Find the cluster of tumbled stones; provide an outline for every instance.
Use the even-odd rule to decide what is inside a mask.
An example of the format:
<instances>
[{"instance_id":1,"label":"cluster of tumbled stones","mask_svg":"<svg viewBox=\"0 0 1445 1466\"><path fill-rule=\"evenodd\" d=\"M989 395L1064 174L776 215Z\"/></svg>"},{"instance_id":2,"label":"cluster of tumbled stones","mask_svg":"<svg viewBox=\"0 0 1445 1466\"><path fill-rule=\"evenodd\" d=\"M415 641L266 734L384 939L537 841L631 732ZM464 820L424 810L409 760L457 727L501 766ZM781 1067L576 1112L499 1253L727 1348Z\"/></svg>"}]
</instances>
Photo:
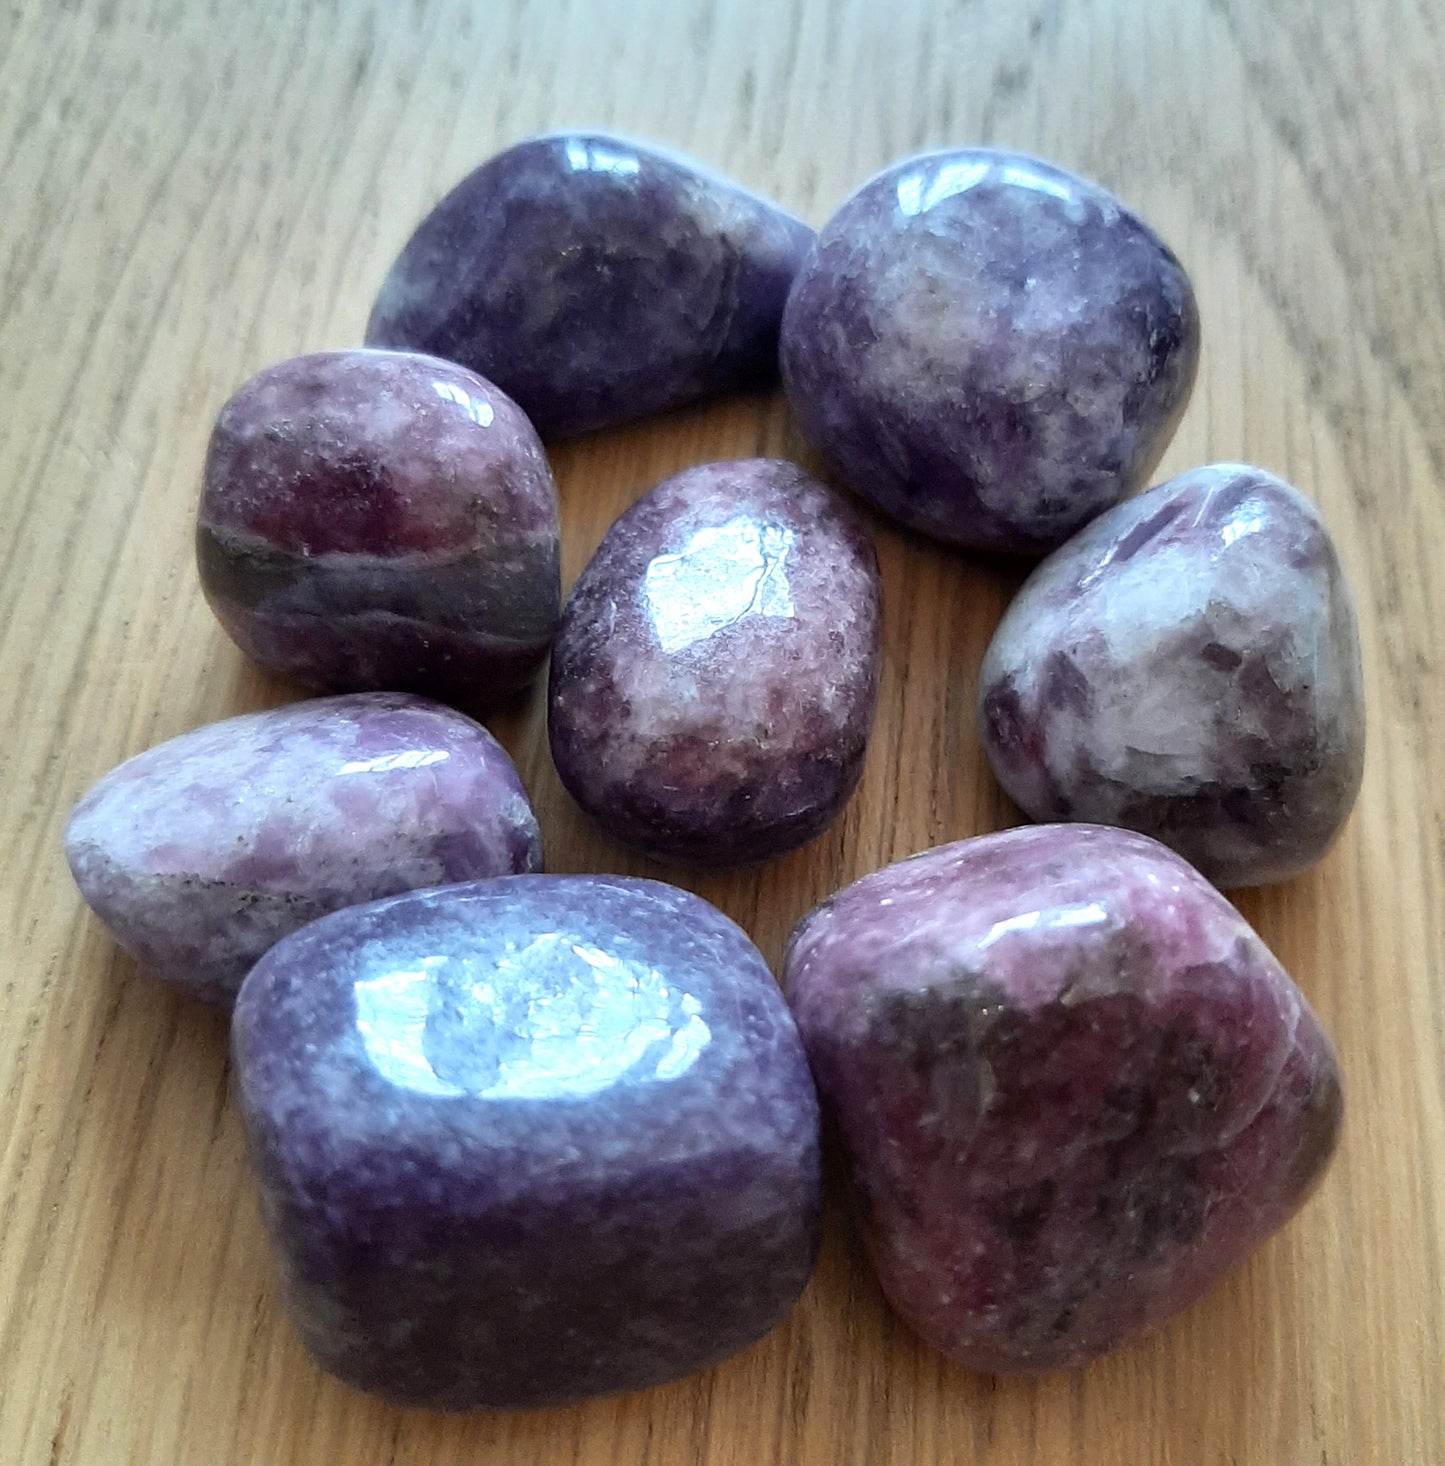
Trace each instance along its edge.
<instances>
[{"instance_id":1,"label":"cluster of tumbled stones","mask_svg":"<svg viewBox=\"0 0 1445 1466\"><path fill-rule=\"evenodd\" d=\"M65 846L79 889L122 946L153 973L230 1012L237 1083L261 1199L297 1328L322 1366L349 1383L401 1403L453 1409L542 1405L661 1383L730 1356L773 1328L805 1288L819 1247L821 1099L843 1141L861 1229L889 1300L925 1339L969 1367L1000 1372L1078 1366L1189 1304L1295 1212L1327 1168L1341 1121L1339 1066L1308 1001L1217 888L1285 878L1320 858L1346 818L1361 780L1364 705L1355 618L1333 543L1307 499L1262 469L1216 464L1140 493L1186 407L1198 361L1199 319L1185 270L1155 234L1103 189L1021 154L961 149L907 159L859 188L821 232L689 161L607 135L568 133L522 142L471 173L422 223L381 286L362 348L305 355L261 371L222 408L209 444L196 534L201 586L226 630L254 660L328 695L202 728L137 756L104 778L75 806ZM779 987L747 935L701 899L662 882L543 874L538 823L511 760L471 716L521 691L550 656L547 731L562 784L604 830L655 859L697 868L771 859L824 831L861 779L879 684L883 588L865 518L828 483L777 459L701 464L656 485L614 523L563 604L557 493L542 443L773 378L779 368L793 415L832 477L901 524L956 546L1043 558L998 627L977 682L980 738L1002 786L1038 824L942 846L870 875L824 902L795 929Z\"/></svg>"}]
</instances>

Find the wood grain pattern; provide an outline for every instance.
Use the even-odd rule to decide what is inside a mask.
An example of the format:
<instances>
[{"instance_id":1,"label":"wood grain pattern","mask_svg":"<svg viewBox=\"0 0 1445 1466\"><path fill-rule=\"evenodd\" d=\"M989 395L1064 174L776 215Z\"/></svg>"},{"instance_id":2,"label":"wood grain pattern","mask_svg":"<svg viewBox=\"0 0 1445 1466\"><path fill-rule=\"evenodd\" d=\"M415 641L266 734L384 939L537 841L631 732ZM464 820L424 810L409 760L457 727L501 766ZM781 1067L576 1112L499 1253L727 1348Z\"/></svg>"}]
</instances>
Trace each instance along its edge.
<instances>
[{"instance_id":1,"label":"wood grain pattern","mask_svg":"<svg viewBox=\"0 0 1445 1466\"><path fill-rule=\"evenodd\" d=\"M1363 1466L1445 1462L1445 494L1445 19L1433 0L482 0L249 0L29 0L0 7L0 721L0 1461L7 1466L654 1463L941 1466L952 1461ZM246 666L207 614L191 567L191 518L208 422L231 388L272 358L358 340L373 290L414 221L455 177L509 139L566 122L607 125L684 148L820 221L853 185L897 155L929 144L986 140L1042 153L1113 186L1172 240L1196 278L1207 333L1201 384L1165 468L1244 457L1283 473L1315 497L1338 539L1360 603L1372 731L1365 790L1346 838L1315 873L1240 902L1313 999L1339 1043L1349 1090L1346 1144L1306 1214L1214 1294L1159 1335L1078 1375L999 1383L948 1366L891 1322L836 1211L818 1276L787 1326L739 1359L673 1388L553 1413L455 1419L398 1412L342 1390L309 1365L282 1316L247 1183L220 1022L143 980L83 912L58 852L64 813L84 787L124 756L200 722L295 695ZM748 927L774 962L796 917L838 885L897 855L1016 820L984 770L969 715L979 657L1017 575L877 526L888 600L881 714L863 788L833 832L769 869L688 882ZM661 475L703 458L797 451L781 401L763 396L684 413L558 451L569 580L620 510ZM587 828L556 784L536 703L498 722L536 798L554 869L644 869Z\"/></svg>"}]
</instances>

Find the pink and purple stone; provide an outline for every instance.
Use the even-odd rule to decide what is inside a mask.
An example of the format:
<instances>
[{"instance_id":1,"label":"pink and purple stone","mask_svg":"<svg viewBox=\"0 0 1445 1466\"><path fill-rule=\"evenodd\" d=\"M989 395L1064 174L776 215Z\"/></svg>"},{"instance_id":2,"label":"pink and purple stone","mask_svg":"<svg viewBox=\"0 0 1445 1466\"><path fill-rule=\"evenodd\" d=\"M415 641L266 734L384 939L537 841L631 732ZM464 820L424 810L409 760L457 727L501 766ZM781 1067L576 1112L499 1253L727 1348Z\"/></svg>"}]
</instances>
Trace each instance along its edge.
<instances>
[{"instance_id":1,"label":"pink and purple stone","mask_svg":"<svg viewBox=\"0 0 1445 1466\"><path fill-rule=\"evenodd\" d=\"M236 643L260 664L319 690L407 690L478 708L506 698L530 681L545 657L560 606L558 501L551 473L535 430L515 404L490 383L452 362L406 353L346 349L281 361L250 380L223 407L211 436L196 531L201 584L214 611Z\"/></svg>"},{"instance_id":2,"label":"pink and purple stone","mask_svg":"<svg viewBox=\"0 0 1445 1466\"><path fill-rule=\"evenodd\" d=\"M843 482L906 525L951 544L1030 555L1042 555L1143 483L1163 452L1188 402L1199 355L1199 318L1188 278L1174 255L1149 228L1102 188L1036 159L1011 152L965 149L921 155L896 164L860 188L823 228L793 283L781 329L781 373L799 424Z\"/></svg>"},{"instance_id":3,"label":"pink and purple stone","mask_svg":"<svg viewBox=\"0 0 1445 1466\"><path fill-rule=\"evenodd\" d=\"M494 381L522 406L545 439L584 433L728 390L768 384L776 379L778 330L787 290L814 232L781 208L684 158L603 133L567 132L525 140L490 159L459 183L424 220L393 266L376 300L366 332L368 345L419 350L456 360Z\"/></svg>"},{"instance_id":4,"label":"pink and purple stone","mask_svg":"<svg viewBox=\"0 0 1445 1466\"><path fill-rule=\"evenodd\" d=\"M1335 547L1315 509L1299 492L1260 468L1221 463L1186 473L1107 512L1037 567L1006 612L987 651L978 680L982 743L1001 785L1031 818L1117 824L1168 843L1221 888L1284 880L1322 858L1345 821L1361 784L1365 741L1365 710L1356 615Z\"/></svg>"},{"instance_id":5,"label":"pink and purple stone","mask_svg":"<svg viewBox=\"0 0 1445 1466\"><path fill-rule=\"evenodd\" d=\"M1078 1366L1163 1321L1199 1297L1298 1210L1325 1171L1337 1141L1342 1109L1339 1069L1329 1041L1302 993L1230 904L1180 857L1146 836L1096 825L1032 826L943 846L873 873L834 896L801 922L789 945L783 979L820 1091L848 1153L859 1222L887 1298L926 1341L966 1365L992 1373Z\"/></svg>"},{"instance_id":6,"label":"pink and purple stone","mask_svg":"<svg viewBox=\"0 0 1445 1466\"><path fill-rule=\"evenodd\" d=\"M798 1034L771 973L742 930L696 896L653 882L602 876L519 876L405 895L329 916L274 947L246 980L232 1024L236 1076L267 1227L280 1259L293 1320L318 1362L345 1382L402 1404L451 1409L541 1406L660 1384L711 1365L757 1341L789 1311L811 1274L818 1245L820 1170L817 1102Z\"/></svg>"},{"instance_id":7,"label":"pink and purple stone","mask_svg":"<svg viewBox=\"0 0 1445 1466\"><path fill-rule=\"evenodd\" d=\"M844 806L861 776L875 706L880 663L881 587L876 556L865 526L841 496L791 463L759 459L697 465L657 485L617 520L580 576L565 607L551 663L548 734L559 777L578 803L615 837L661 860L701 866L723 866L775 857L820 834Z\"/></svg>"},{"instance_id":8,"label":"pink and purple stone","mask_svg":"<svg viewBox=\"0 0 1445 1466\"><path fill-rule=\"evenodd\" d=\"M80 892L119 943L149 972L212 1004L229 1008L252 964L279 939L327 912L409 889L541 869L541 838L529 801L507 754L486 729L449 708L407 694L371 693L314 700L241 716L194 730L139 754L106 775L78 802L66 828L66 855Z\"/></svg>"}]
</instances>

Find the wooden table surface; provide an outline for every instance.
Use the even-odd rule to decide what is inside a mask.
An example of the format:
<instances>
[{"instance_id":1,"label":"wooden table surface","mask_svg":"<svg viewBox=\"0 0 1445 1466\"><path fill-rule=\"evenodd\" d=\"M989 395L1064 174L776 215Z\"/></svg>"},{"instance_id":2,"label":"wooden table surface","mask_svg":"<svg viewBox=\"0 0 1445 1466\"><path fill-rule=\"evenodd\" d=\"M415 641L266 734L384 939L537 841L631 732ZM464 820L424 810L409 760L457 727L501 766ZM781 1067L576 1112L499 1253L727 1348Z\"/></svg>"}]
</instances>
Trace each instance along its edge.
<instances>
[{"instance_id":1,"label":"wooden table surface","mask_svg":"<svg viewBox=\"0 0 1445 1466\"><path fill-rule=\"evenodd\" d=\"M1445 1457L1445 309L1445 23L1434 0L442 0L27 0L0 6L0 727L0 1462L5 1466L301 1466L804 1463L1437 1466ZM141 976L84 912L59 855L62 820L81 790L123 757L197 724L297 695L246 665L204 608L192 564L191 522L209 420L231 390L262 364L307 349L357 343L375 287L416 220L452 181L503 143L567 122L603 125L684 148L820 222L852 187L897 155L944 142L1015 144L1102 179L1153 221L1192 269L1206 326L1201 382L1164 469L1240 457L1282 472L1317 500L1337 539L1360 605L1371 723L1365 790L1343 841L1314 873L1239 900L1336 1035L1349 1090L1345 1144L1305 1214L1201 1304L1153 1337L1077 1375L999 1382L949 1366L891 1321L835 1207L818 1275L786 1325L734 1362L664 1390L550 1413L452 1418L392 1410L325 1379L306 1358L283 1316L246 1175L221 1022ZM711 879L681 878L748 927L773 963L795 919L827 893L893 857L1018 820L986 774L970 718L976 667L1017 572L933 547L876 523L887 598L880 716L862 789L830 833L775 866ZM718 403L557 450L569 582L618 511L663 475L700 459L801 452L777 396ZM496 722L536 800L553 870L647 870L586 826L556 783L537 702Z\"/></svg>"}]
</instances>

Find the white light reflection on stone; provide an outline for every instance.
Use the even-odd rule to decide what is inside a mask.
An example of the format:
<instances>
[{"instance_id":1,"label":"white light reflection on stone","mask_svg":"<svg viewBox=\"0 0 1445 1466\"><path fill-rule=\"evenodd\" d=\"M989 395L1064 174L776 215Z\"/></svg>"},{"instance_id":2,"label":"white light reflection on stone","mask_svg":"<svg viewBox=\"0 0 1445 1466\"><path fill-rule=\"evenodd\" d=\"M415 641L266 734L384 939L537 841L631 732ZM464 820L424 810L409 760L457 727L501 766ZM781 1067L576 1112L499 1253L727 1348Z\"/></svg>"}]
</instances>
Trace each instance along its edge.
<instances>
[{"instance_id":1,"label":"white light reflection on stone","mask_svg":"<svg viewBox=\"0 0 1445 1466\"><path fill-rule=\"evenodd\" d=\"M721 526L702 528L692 535L680 553L658 556L650 562L644 576L643 597L657 638L664 652L676 652L748 617L759 616L790 619L795 615L786 566L796 536L784 526L740 517Z\"/></svg>"},{"instance_id":2,"label":"white light reflection on stone","mask_svg":"<svg viewBox=\"0 0 1445 1466\"><path fill-rule=\"evenodd\" d=\"M362 760L348 761L337 771L343 775L386 772L399 769L413 769L427 767L449 760L449 751L432 749L428 750L406 750Z\"/></svg>"},{"instance_id":3,"label":"white light reflection on stone","mask_svg":"<svg viewBox=\"0 0 1445 1466\"><path fill-rule=\"evenodd\" d=\"M1221 537L1226 547L1247 536L1261 531L1265 525L1262 515L1253 517L1232 519L1221 527Z\"/></svg>"},{"instance_id":4,"label":"white light reflection on stone","mask_svg":"<svg viewBox=\"0 0 1445 1466\"><path fill-rule=\"evenodd\" d=\"M670 986L654 968L622 959L562 933L545 933L519 948L508 940L497 953L427 957L411 969L390 972L355 983L356 1027L370 1062L385 1081L424 1095L527 1099L584 1097L601 1091L635 1070L637 1079L672 1080L688 1070L712 1038L695 996Z\"/></svg>"},{"instance_id":5,"label":"white light reflection on stone","mask_svg":"<svg viewBox=\"0 0 1445 1466\"><path fill-rule=\"evenodd\" d=\"M565 155L569 168L575 172L587 171L608 173L625 176L638 174L640 165L636 157L596 143L585 143L578 139L568 139L565 145Z\"/></svg>"},{"instance_id":6,"label":"white light reflection on stone","mask_svg":"<svg viewBox=\"0 0 1445 1466\"><path fill-rule=\"evenodd\" d=\"M1039 929L1050 930L1100 924L1109 921L1108 913L1099 902L1090 902L1085 904L1025 912L996 922L977 944L981 948L989 946L1010 933Z\"/></svg>"},{"instance_id":7,"label":"white light reflection on stone","mask_svg":"<svg viewBox=\"0 0 1445 1466\"><path fill-rule=\"evenodd\" d=\"M982 181L993 166L988 160L959 160L944 164L934 170L925 190L924 181L929 169L920 169L909 173L899 180L896 190L898 206L905 216L912 217L931 209L945 200L967 191Z\"/></svg>"},{"instance_id":8,"label":"white light reflection on stone","mask_svg":"<svg viewBox=\"0 0 1445 1466\"><path fill-rule=\"evenodd\" d=\"M495 415L491 403L484 398L474 397L458 384L434 380L432 384L434 392L442 399L456 404L478 425L488 427L493 423Z\"/></svg>"}]
</instances>

